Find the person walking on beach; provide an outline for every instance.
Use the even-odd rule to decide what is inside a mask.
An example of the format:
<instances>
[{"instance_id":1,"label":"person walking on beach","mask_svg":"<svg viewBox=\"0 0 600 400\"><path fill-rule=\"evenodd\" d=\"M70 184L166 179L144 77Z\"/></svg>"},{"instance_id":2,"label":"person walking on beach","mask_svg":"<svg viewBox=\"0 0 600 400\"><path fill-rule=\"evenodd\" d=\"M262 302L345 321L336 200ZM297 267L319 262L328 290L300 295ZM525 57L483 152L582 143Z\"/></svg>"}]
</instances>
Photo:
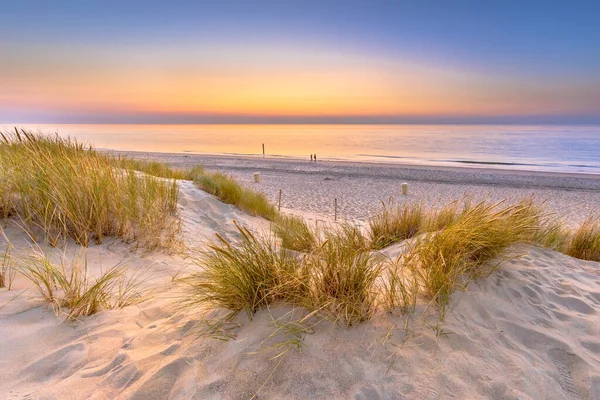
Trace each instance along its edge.
<instances>
[{"instance_id":1,"label":"person walking on beach","mask_svg":"<svg viewBox=\"0 0 600 400\"><path fill-rule=\"evenodd\" d=\"M312 163L313 160L313 155L311 152L310 157Z\"/></svg>"},{"instance_id":2,"label":"person walking on beach","mask_svg":"<svg viewBox=\"0 0 600 400\"><path fill-rule=\"evenodd\" d=\"M313 159L314 158L315 163L317 160L317 156L315 152Z\"/></svg>"}]
</instances>

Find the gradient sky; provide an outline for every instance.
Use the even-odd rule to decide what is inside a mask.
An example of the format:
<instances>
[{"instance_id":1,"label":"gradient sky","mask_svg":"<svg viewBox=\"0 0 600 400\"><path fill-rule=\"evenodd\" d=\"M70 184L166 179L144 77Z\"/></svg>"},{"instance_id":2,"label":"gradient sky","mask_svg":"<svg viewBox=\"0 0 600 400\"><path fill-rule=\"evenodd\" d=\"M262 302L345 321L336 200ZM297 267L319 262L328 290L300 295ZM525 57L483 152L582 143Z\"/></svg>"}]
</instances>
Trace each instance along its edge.
<instances>
[{"instance_id":1,"label":"gradient sky","mask_svg":"<svg viewBox=\"0 0 600 400\"><path fill-rule=\"evenodd\" d=\"M0 123L168 123L239 122L434 123L439 122L600 123L600 0L508 0L280 1L59 1L0 0Z\"/></svg>"}]
</instances>

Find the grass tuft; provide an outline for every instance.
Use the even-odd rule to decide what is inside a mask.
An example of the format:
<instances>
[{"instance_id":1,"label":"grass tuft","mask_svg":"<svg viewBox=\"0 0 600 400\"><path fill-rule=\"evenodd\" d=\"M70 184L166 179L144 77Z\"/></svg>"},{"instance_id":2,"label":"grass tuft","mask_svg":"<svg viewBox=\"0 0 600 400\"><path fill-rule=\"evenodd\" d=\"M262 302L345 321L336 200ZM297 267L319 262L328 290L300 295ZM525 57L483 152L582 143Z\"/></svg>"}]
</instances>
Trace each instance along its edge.
<instances>
[{"instance_id":1,"label":"grass tuft","mask_svg":"<svg viewBox=\"0 0 600 400\"><path fill-rule=\"evenodd\" d=\"M65 256L61 257L59 264L55 264L42 250L36 249L28 256L20 261L19 270L25 278L32 282L43 299L53 305L58 316L64 314L68 320L75 320L83 316L93 315L104 309L122 308L135 303L141 296L139 289L140 284L136 277L126 278L124 266L118 265L109 269L93 280L89 275L86 257L74 257L69 266L65 260Z\"/></svg>"},{"instance_id":2,"label":"grass tuft","mask_svg":"<svg viewBox=\"0 0 600 400\"><path fill-rule=\"evenodd\" d=\"M190 171L183 169L177 169L160 162L143 160L124 157L118 157L113 160L116 166L122 169L139 171L151 176L169 179L190 180Z\"/></svg>"},{"instance_id":3,"label":"grass tuft","mask_svg":"<svg viewBox=\"0 0 600 400\"><path fill-rule=\"evenodd\" d=\"M313 308L327 309L343 319L348 326L369 319L375 311L377 298L376 282L381 272L382 263L379 257L356 246L356 237L347 233L351 232L347 229L327 233L325 241L308 260L312 277L313 284L311 285L312 293Z\"/></svg>"},{"instance_id":4,"label":"grass tuft","mask_svg":"<svg viewBox=\"0 0 600 400\"><path fill-rule=\"evenodd\" d=\"M501 207L502 203L488 204L482 202L470 207L451 224L441 231L429 233L412 247L404 260L405 266L416 274L424 286L429 297L436 301L442 307L448 303L450 296L455 289L462 287L470 280L490 273L499 265L489 262L495 259L510 245L529 240L536 228L536 215L531 214L527 203Z\"/></svg>"},{"instance_id":5,"label":"grass tuft","mask_svg":"<svg viewBox=\"0 0 600 400\"><path fill-rule=\"evenodd\" d=\"M257 237L246 228L239 226L236 221L236 226L241 235L241 242L236 248L219 235L220 244L210 245L210 250L200 259L196 261L203 269L181 280L188 286L186 304L192 306L207 304L236 312L245 311L250 318L258 310L276 301L283 302L296 303L307 294L306 269L288 252L278 250L271 238Z\"/></svg>"},{"instance_id":6,"label":"grass tuft","mask_svg":"<svg viewBox=\"0 0 600 400\"><path fill-rule=\"evenodd\" d=\"M573 235L566 249L566 254L573 257L585 260L596 261L600 261L600 221L596 218L590 217L583 223Z\"/></svg>"},{"instance_id":7,"label":"grass tuft","mask_svg":"<svg viewBox=\"0 0 600 400\"><path fill-rule=\"evenodd\" d=\"M369 229L372 248L377 250L382 249L392 244L415 236L424 224L425 214L421 205L413 205L395 206L390 202L387 204L383 203L383 207L381 211L373 216L369 221Z\"/></svg>"},{"instance_id":8,"label":"grass tuft","mask_svg":"<svg viewBox=\"0 0 600 400\"><path fill-rule=\"evenodd\" d=\"M308 226L306 222L302 218L294 216L288 216L279 214L275 219L272 225L274 234L281 239L281 243L282 247L296 251L309 252L314 249L317 245L318 240L316 232Z\"/></svg>"}]
</instances>

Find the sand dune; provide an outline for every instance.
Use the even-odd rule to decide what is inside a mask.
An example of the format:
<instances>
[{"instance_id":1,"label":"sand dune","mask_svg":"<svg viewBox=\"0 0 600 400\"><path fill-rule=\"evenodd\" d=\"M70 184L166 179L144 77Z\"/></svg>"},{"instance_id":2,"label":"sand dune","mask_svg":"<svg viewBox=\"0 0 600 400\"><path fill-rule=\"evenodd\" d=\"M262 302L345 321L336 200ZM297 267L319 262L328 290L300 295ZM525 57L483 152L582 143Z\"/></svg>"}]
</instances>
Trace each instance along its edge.
<instances>
[{"instance_id":1,"label":"sand dune","mask_svg":"<svg viewBox=\"0 0 600 400\"><path fill-rule=\"evenodd\" d=\"M455 293L445 320L441 325L436 310L421 303L413 317L378 315L373 321L348 328L321 320L297 338L292 331L274 327L274 320L286 321L301 318L303 311L282 307L258 312L252 320L241 314L211 337L199 334L206 325L197 314L178 308L179 289L171 277L192 267L185 257L133 252L126 244L110 240L101 246L92 246L86 251L92 274L122 261L147 271L149 295L144 302L119 310L108 310L76 322L61 322L48 305L41 302L25 280L17 278L13 290L0 289L0 397L10 399L246 399L253 398L425 399L460 398L531 399L600 399L600 270L597 263L581 261L550 251L524 245L511 249L521 255L488 278L471 284L468 292ZM191 248L212 239L215 232L233 240L236 236L233 218L257 231L269 229L265 220L251 217L195 188L192 183L182 182L180 201L184 239ZM14 227L6 230L16 246L24 251L28 246ZM59 250L42 247L55 256ZM65 253L72 254L72 243Z\"/></svg>"}]
</instances>

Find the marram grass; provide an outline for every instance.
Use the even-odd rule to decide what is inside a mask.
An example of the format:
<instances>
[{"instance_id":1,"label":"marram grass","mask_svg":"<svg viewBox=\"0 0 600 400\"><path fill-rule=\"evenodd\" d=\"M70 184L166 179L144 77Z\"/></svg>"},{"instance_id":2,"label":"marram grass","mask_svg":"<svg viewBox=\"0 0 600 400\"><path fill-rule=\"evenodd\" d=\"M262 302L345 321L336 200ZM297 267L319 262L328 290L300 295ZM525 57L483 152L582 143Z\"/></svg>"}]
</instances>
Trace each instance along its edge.
<instances>
[{"instance_id":1,"label":"marram grass","mask_svg":"<svg viewBox=\"0 0 600 400\"><path fill-rule=\"evenodd\" d=\"M192 180L203 190L214 195L222 201L226 203L234 205L251 215L265 218L271 221L275 219L277 212L275 208L268 200L264 194L245 188L238 183L235 179L230 176L220 172L205 172L200 170L191 173Z\"/></svg>"},{"instance_id":2,"label":"marram grass","mask_svg":"<svg viewBox=\"0 0 600 400\"><path fill-rule=\"evenodd\" d=\"M71 139L45 135L16 129L12 132L2 133L0 145L0 173L3 179L0 191L0 216L5 217L12 214L19 218L31 237L37 237L41 233L50 244L57 245L60 240L71 238L86 247L93 240L101 244L105 236L116 236L148 248L168 247L177 241L179 222L176 213L178 187L176 181L140 174L129 168L116 168L114 158L99 153Z\"/></svg>"},{"instance_id":3,"label":"marram grass","mask_svg":"<svg viewBox=\"0 0 600 400\"><path fill-rule=\"evenodd\" d=\"M234 246L218 235L220 243L209 246L209 250L195 261L202 269L182 280L188 288L184 302L191 306L206 304L220 308L228 309L235 313L245 311L250 318L257 311L274 302L297 303L306 297L308 281L306 275L306 270L294 256L287 252L278 250L272 238L256 236L247 229L235 223L242 238L238 246Z\"/></svg>"},{"instance_id":4,"label":"marram grass","mask_svg":"<svg viewBox=\"0 0 600 400\"><path fill-rule=\"evenodd\" d=\"M423 285L427 296L434 300L441 306L445 306L449 301L450 295L458 288L462 288L470 279L488 275L498 266L496 259L511 245L529 240L536 227L536 215L530 214L526 204L520 204L502 207L502 203L490 204L482 202L469 208L453 222L442 230L430 233L421 238L413 245L403 261L406 268L416 274Z\"/></svg>"},{"instance_id":5,"label":"marram grass","mask_svg":"<svg viewBox=\"0 0 600 400\"><path fill-rule=\"evenodd\" d=\"M95 314L103 310L122 308L133 304L139 301L142 295L140 288L142 282L137 274L127 278L124 265L117 265L105 271L95 278L89 276L87 261L85 255L75 256L71 262L67 262L65 257L61 256L59 263L55 263L41 250L37 248L28 256L19 260L18 271L32 283L41 297L53 306L56 314L70 320L76 320L81 317Z\"/></svg>"},{"instance_id":6,"label":"marram grass","mask_svg":"<svg viewBox=\"0 0 600 400\"><path fill-rule=\"evenodd\" d=\"M600 220L596 218L590 217L575 232L567 245L566 254L579 259L595 261L600 261Z\"/></svg>"},{"instance_id":7,"label":"marram grass","mask_svg":"<svg viewBox=\"0 0 600 400\"><path fill-rule=\"evenodd\" d=\"M420 230L423 225L425 218L425 214L421 205L395 205L391 203L386 204L384 203L381 211L372 216L369 222L369 232L372 248L377 250L382 249L392 244L415 236Z\"/></svg>"},{"instance_id":8,"label":"marram grass","mask_svg":"<svg viewBox=\"0 0 600 400\"><path fill-rule=\"evenodd\" d=\"M288 216L280 214L275 219L272 224L272 228L275 235L281 239L281 245L285 248L297 251L305 252L309 252L315 248L318 244L318 233L307 224L302 217Z\"/></svg>"},{"instance_id":9,"label":"marram grass","mask_svg":"<svg viewBox=\"0 0 600 400\"><path fill-rule=\"evenodd\" d=\"M372 250L372 243L355 227L348 224L325 228L312 236L301 218L278 220L281 248L269 237L257 236L238 226L243 238L237 245L223 239L197 262L202 269L185 280L189 287L185 301L189 304L229 309L235 312L244 310L250 315L274 303L291 304L350 325L368 320L379 312L413 312L420 297L440 306L442 318L453 292L464 288L474 279L487 276L501 266L501 262L519 254L506 250L516 243L529 243L555 249L570 249L571 255L586 259L600 259L600 225L594 220L587 221L572 238L560 222L547 213L531 197L516 203L466 203L461 207L455 202L437 212L427 215L421 210L413 221L419 221L421 235L406 246L406 251L393 261ZM405 219L402 207L399 213L385 214L396 222L399 215ZM301 253L288 252L286 248L303 251ZM389 223L379 220L384 227ZM405 208L407 216L411 209Z\"/></svg>"}]
</instances>

